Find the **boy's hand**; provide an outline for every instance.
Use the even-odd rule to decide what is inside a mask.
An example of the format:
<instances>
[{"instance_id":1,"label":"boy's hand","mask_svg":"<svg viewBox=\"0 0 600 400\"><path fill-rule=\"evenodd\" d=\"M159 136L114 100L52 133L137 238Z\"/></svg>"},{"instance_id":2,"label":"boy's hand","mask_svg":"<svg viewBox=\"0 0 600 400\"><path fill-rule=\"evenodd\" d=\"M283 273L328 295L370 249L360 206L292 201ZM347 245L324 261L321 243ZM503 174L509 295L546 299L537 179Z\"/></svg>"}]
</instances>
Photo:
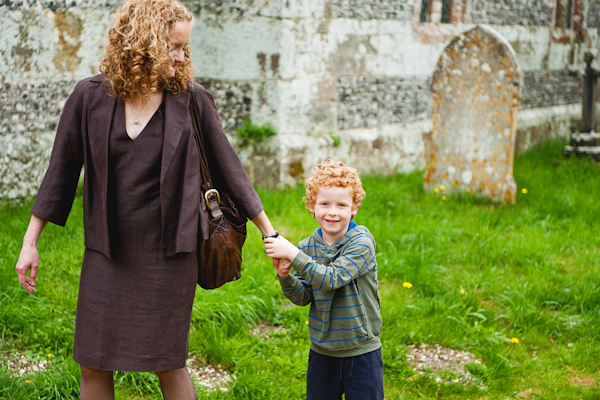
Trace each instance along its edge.
<instances>
[{"instance_id":1,"label":"boy's hand","mask_svg":"<svg viewBox=\"0 0 600 400\"><path fill-rule=\"evenodd\" d=\"M293 260L299 252L298 248L295 246L282 236L279 236L275 238L265 238L264 243L266 252L269 257L289 260Z\"/></svg>"},{"instance_id":2,"label":"boy's hand","mask_svg":"<svg viewBox=\"0 0 600 400\"><path fill-rule=\"evenodd\" d=\"M284 278L288 276L290 272L291 268L291 261L286 259L281 259L280 258L278 267L275 267L276 271L277 269L277 274L279 278Z\"/></svg>"}]
</instances>

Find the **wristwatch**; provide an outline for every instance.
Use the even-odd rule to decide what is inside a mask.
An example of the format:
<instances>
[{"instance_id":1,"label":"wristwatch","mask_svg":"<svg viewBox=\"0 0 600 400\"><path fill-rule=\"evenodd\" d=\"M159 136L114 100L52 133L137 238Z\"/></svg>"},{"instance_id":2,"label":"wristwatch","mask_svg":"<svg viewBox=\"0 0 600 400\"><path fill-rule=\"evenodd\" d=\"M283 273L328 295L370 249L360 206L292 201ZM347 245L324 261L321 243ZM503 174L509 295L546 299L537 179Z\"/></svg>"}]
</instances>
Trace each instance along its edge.
<instances>
[{"instance_id":1,"label":"wristwatch","mask_svg":"<svg viewBox=\"0 0 600 400\"><path fill-rule=\"evenodd\" d=\"M262 238L263 240L267 238L277 238L278 236L279 235L277 230L275 230L275 234L274 235L266 236L263 235Z\"/></svg>"}]
</instances>

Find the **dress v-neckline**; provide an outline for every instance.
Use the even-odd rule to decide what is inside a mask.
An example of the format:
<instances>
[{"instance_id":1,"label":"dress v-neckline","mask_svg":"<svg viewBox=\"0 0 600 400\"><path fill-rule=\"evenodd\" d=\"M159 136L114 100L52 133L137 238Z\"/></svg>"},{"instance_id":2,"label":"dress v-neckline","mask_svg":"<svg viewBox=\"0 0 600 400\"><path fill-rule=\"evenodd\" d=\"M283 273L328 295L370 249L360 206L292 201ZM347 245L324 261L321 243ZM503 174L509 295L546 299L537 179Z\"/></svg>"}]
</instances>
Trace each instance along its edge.
<instances>
[{"instance_id":1,"label":"dress v-neckline","mask_svg":"<svg viewBox=\"0 0 600 400\"><path fill-rule=\"evenodd\" d=\"M163 106L165 100L163 98L163 100L159 106L152 115L145 125L141 127L141 129L138 134L134 137L131 136L127 128L127 122L126 105L127 104L123 103L123 111L125 130L126 135L129 139L132 142L136 141L142 134L155 117L158 111L159 112Z\"/></svg>"}]
</instances>

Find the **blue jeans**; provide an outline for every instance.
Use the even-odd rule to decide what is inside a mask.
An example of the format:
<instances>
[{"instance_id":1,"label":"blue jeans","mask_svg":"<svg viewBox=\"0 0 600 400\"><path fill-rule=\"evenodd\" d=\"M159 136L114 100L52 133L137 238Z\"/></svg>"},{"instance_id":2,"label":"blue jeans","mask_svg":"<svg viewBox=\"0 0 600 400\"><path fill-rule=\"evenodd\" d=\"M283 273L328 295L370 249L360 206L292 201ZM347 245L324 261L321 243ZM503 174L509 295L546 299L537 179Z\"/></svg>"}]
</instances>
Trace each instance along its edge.
<instances>
[{"instance_id":1,"label":"blue jeans","mask_svg":"<svg viewBox=\"0 0 600 400\"><path fill-rule=\"evenodd\" d=\"M345 392L345 400L382 400L384 396L383 375L383 366L381 349L353 357L340 358L326 356L310 350L307 375L307 400L341 400Z\"/></svg>"}]
</instances>

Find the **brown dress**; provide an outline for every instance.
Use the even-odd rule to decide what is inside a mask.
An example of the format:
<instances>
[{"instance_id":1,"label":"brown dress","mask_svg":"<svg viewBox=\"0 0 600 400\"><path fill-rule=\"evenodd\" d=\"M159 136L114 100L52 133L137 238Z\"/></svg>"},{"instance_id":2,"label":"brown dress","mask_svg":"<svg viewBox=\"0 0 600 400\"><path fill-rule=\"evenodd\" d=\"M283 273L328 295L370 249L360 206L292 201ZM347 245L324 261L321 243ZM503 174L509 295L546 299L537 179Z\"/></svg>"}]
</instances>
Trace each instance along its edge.
<instances>
[{"instance_id":1,"label":"brown dress","mask_svg":"<svg viewBox=\"0 0 600 400\"><path fill-rule=\"evenodd\" d=\"M73 356L74 360L84 366L102 370L137 371L161 371L184 367L187 356L190 323L197 278L196 252L187 253L175 258L164 258L161 242L160 178L164 131L164 102L147 125L134 141L126 134L124 104L118 101L111 128L109 145L108 210L112 261L100 252L86 248L83 261L79 291Z\"/></svg>"}]
</instances>

